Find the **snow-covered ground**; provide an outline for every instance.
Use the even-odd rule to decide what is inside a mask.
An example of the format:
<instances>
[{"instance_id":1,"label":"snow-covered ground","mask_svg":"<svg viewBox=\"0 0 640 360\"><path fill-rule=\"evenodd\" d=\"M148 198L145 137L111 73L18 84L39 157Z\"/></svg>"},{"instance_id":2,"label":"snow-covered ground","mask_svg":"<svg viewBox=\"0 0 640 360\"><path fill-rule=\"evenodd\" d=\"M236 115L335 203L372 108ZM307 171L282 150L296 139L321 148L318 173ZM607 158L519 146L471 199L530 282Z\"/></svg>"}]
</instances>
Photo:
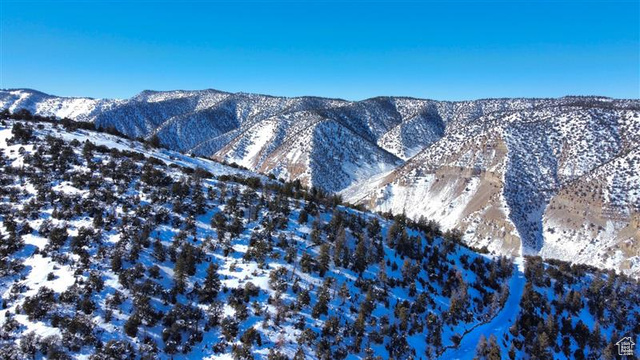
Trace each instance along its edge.
<instances>
[{"instance_id":1,"label":"snow-covered ground","mask_svg":"<svg viewBox=\"0 0 640 360\"><path fill-rule=\"evenodd\" d=\"M440 358L453 360L458 359L462 360L474 358L476 348L482 335L487 339L492 335L499 339L503 338L505 334L513 324L520 311L520 303L523 291L526 281L524 274L524 257L519 257L513 262L517 265L509 282L509 296L503 307L498 314L489 321L483 324L477 326L462 336L462 340L458 346L447 349ZM509 349L507 346L501 345L502 353L506 354Z\"/></svg>"},{"instance_id":2,"label":"snow-covered ground","mask_svg":"<svg viewBox=\"0 0 640 360\"><path fill-rule=\"evenodd\" d=\"M211 178L196 180L184 168L200 167L216 175L257 176L253 173L163 149L150 149L141 143L83 129L72 132L45 123L33 128L34 139L10 145L12 120L0 128L1 165L0 180L6 185L0 195L0 234L4 240L12 231L10 217L27 233L18 236L25 245L10 255L21 267L4 271L0 281L0 292L5 305L0 314L4 351L13 351L31 333L36 336L36 354L46 353L39 342L48 336L54 347L82 360L99 351L94 342L128 345L140 353L150 341L159 349L154 358L171 358L179 350L189 358L230 358L247 330L256 331L262 340L251 345L251 354L265 359L273 348L290 357L300 350L313 360L319 357L315 336L330 342L331 352L347 351L354 358L362 358L368 350L379 355L436 353L441 346L451 345L450 333L480 324L490 308L479 303L499 297L499 287L488 283L489 275L500 284L508 280L504 268L511 265L438 238L428 237L423 231L371 214L343 207L329 208L330 199L300 200L310 195L306 191L288 199L279 192ZM389 322L406 334L407 346L393 344L388 333L361 343L357 349L351 348L354 336L345 341L341 331L327 330L327 324L336 321L340 328L353 327L361 312L365 317L363 336L379 329L379 322ZM239 320L237 333L230 336L220 324L203 327L213 310L198 294L206 282L209 262L217 265L221 289L216 298L221 304L219 321ZM185 277L185 291L176 290L181 275L180 258L200 251L192 274ZM329 294L327 309L314 313L324 286ZM466 315L446 312L457 299L466 303ZM62 228L68 236L56 244L46 232ZM329 250L325 273L319 274L323 244ZM415 324L425 322L428 316L441 324L433 329ZM40 314L30 303L37 297L47 312ZM441 342L430 344L423 339L435 334L443 334ZM300 291L309 291L308 303L300 303ZM78 246L88 228L92 231L87 243ZM195 326L189 312L173 314L184 307L196 315ZM12 165L19 165L23 176L13 176ZM132 332L130 325L139 315L142 319ZM220 228L215 218L222 214L225 226ZM174 341L167 333L179 334L181 341ZM243 296L252 283L256 291ZM195 209L202 200L205 204L198 214ZM201 188L203 197L196 199L196 190ZM313 337L303 343L299 340L303 335ZM378 231L368 223L379 222ZM278 181L267 184L277 190ZM299 220L304 210L309 219ZM470 289L461 295L458 288ZM39 202L43 195L50 202ZM412 308L417 302L423 310ZM80 323L82 335L75 329ZM411 312L411 323L405 314Z\"/></svg>"}]
</instances>

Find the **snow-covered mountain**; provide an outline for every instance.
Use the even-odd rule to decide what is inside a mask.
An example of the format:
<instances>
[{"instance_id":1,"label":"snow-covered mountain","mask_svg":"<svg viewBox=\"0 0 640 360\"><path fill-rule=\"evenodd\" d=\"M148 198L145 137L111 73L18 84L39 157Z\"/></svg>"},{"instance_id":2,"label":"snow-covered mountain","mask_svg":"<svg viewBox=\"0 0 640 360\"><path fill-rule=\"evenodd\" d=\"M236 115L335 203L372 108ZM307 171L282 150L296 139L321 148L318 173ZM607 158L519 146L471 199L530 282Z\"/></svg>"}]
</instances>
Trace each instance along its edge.
<instances>
[{"instance_id":1,"label":"snow-covered mountain","mask_svg":"<svg viewBox=\"0 0 640 360\"><path fill-rule=\"evenodd\" d=\"M0 103L2 108L14 112L21 109L29 110L31 113L59 118L69 118L80 121L93 121L97 115L123 102L116 100L100 100L88 98L65 98L49 95L38 91L30 90L12 90L0 92Z\"/></svg>"},{"instance_id":2,"label":"snow-covered mountain","mask_svg":"<svg viewBox=\"0 0 640 360\"><path fill-rule=\"evenodd\" d=\"M158 137L161 143L172 149L241 165L251 170L339 193L349 202L366 205L369 209L437 220L447 229L462 229L466 242L506 254L527 253L598 265L640 275L639 186L640 100L618 100L600 97L567 97L556 99L492 99L452 102L408 98L380 97L357 102L313 97L290 98L240 93L227 93L214 90L157 92L145 91L128 100L102 100L54 97L30 90L9 90L0 92L0 107L13 111L24 108L41 115L63 117L94 122L98 127L113 128L131 137Z\"/></svg>"},{"instance_id":3,"label":"snow-covered mountain","mask_svg":"<svg viewBox=\"0 0 640 360\"><path fill-rule=\"evenodd\" d=\"M302 187L299 182L283 182L252 172L134 140L95 131L81 124L36 119L32 121L0 120L0 359L27 359L377 359L615 359L615 343L624 338L639 342L640 288L637 281L611 271L532 257L509 258L479 252L464 245L454 231L443 234L435 223L366 212L338 204L337 197Z\"/></svg>"},{"instance_id":4,"label":"snow-covered mountain","mask_svg":"<svg viewBox=\"0 0 640 360\"><path fill-rule=\"evenodd\" d=\"M465 239L471 244L506 253L524 252L622 270L637 276L640 272L638 217L640 213L640 163L640 111L627 103L605 100L609 107L596 103L591 106L569 104L526 110L489 113L470 123L451 125L446 135L396 169L354 185L342 192L347 200L368 204L370 208L438 220L445 228L458 228L465 231Z\"/></svg>"}]
</instances>

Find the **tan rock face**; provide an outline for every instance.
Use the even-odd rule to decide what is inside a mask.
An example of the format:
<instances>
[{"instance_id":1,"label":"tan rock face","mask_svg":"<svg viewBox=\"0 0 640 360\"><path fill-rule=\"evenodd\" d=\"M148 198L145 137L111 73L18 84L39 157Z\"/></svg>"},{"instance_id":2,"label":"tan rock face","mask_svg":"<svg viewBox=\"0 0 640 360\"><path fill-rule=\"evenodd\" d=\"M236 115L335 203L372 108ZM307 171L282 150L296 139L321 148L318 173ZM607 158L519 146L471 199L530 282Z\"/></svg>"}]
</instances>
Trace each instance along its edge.
<instances>
[{"instance_id":1,"label":"tan rock face","mask_svg":"<svg viewBox=\"0 0 640 360\"><path fill-rule=\"evenodd\" d=\"M640 231L639 226L640 210L636 195L640 185L632 179L614 185L616 173L624 170L620 165L637 164L640 158L638 148L600 167L588 175L565 185L551 200L545 212L545 221L548 225L545 229L546 248L542 248L542 253L555 252L563 248L572 250L567 255L579 261L602 267L607 267L622 271L634 276L640 275L638 261L640 254Z\"/></svg>"},{"instance_id":2,"label":"tan rock face","mask_svg":"<svg viewBox=\"0 0 640 360\"><path fill-rule=\"evenodd\" d=\"M469 124L451 132L371 187L356 193L361 202L376 210L402 212L414 217L424 216L439 221L444 228L457 228L463 231L465 241L474 246L486 246L491 250L506 254L522 252L614 269L635 276L640 276L640 234L638 224L640 204L640 173L640 157L638 134L640 127L640 113L636 110L561 108L492 115L480 118L480 124ZM348 195L355 191L344 191Z\"/></svg>"}]
</instances>

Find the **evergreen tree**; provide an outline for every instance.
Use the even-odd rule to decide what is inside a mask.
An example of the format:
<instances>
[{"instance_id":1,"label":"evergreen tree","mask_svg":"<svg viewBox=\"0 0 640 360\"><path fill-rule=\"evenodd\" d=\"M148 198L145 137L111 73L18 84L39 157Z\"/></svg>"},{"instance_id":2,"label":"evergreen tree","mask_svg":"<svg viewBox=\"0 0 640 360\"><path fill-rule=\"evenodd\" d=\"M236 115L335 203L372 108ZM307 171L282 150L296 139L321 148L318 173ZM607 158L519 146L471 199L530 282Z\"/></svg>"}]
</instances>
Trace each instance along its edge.
<instances>
[{"instance_id":1,"label":"evergreen tree","mask_svg":"<svg viewBox=\"0 0 640 360\"><path fill-rule=\"evenodd\" d=\"M334 254L334 262L336 266L345 266L349 265L343 262L344 258L344 254L346 246L346 233L344 227L340 226L337 231L336 234Z\"/></svg>"},{"instance_id":2,"label":"evergreen tree","mask_svg":"<svg viewBox=\"0 0 640 360\"><path fill-rule=\"evenodd\" d=\"M366 244L364 239L362 239L357 244L354 256L355 257L354 262L354 267L353 265L355 271L361 274L364 272L368 265L367 256L367 249Z\"/></svg>"},{"instance_id":3,"label":"evergreen tree","mask_svg":"<svg viewBox=\"0 0 640 360\"><path fill-rule=\"evenodd\" d=\"M218 237L219 240L223 240L225 236L225 232L227 227L227 220L223 213L219 212L217 212L212 218L211 222L211 226L217 231Z\"/></svg>"},{"instance_id":4,"label":"evergreen tree","mask_svg":"<svg viewBox=\"0 0 640 360\"><path fill-rule=\"evenodd\" d=\"M329 245L325 243L320 248L320 250L318 260L318 266L319 274L322 278L328 270L331 257L330 253L330 249Z\"/></svg>"},{"instance_id":5,"label":"evergreen tree","mask_svg":"<svg viewBox=\"0 0 640 360\"><path fill-rule=\"evenodd\" d=\"M368 223L367 227L367 231L369 238L373 239L380 235L381 230L381 226L379 221L377 217L373 217L371 221Z\"/></svg>"},{"instance_id":6,"label":"evergreen tree","mask_svg":"<svg viewBox=\"0 0 640 360\"><path fill-rule=\"evenodd\" d=\"M317 319L322 315L327 315L328 311L328 304L330 300L330 294L329 289L331 282L331 278L326 278L321 289L319 290L318 294L317 301L312 310L312 316Z\"/></svg>"},{"instance_id":7,"label":"evergreen tree","mask_svg":"<svg viewBox=\"0 0 640 360\"><path fill-rule=\"evenodd\" d=\"M493 333L490 337L488 343L484 335L481 335L476 348L476 355L473 360L501 360L501 352L500 347L497 343L497 339Z\"/></svg>"},{"instance_id":8,"label":"evergreen tree","mask_svg":"<svg viewBox=\"0 0 640 360\"><path fill-rule=\"evenodd\" d=\"M98 229L102 228L104 224L102 211L98 210L100 211L97 211L93 219L93 224L94 228Z\"/></svg>"},{"instance_id":9,"label":"evergreen tree","mask_svg":"<svg viewBox=\"0 0 640 360\"><path fill-rule=\"evenodd\" d=\"M156 134L155 134L151 136L147 142L151 147L156 148L160 148L161 146L161 142L159 136Z\"/></svg>"},{"instance_id":10,"label":"evergreen tree","mask_svg":"<svg viewBox=\"0 0 640 360\"><path fill-rule=\"evenodd\" d=\"M134 313L134 314L130 316L127 320L124 325L124 333L131 337L136 337L138 330L139 325L140 327L140 320L138 315Z\"/></svg>"},{"instance_id":11,"label":"evergreen tree","mask_svg":"<svg viewBox=\"0 0 640 360\"><path fill-rule=\"evenodd\" d=\"M165 252L166 250L164 246L159 239L156 239L153 246L153 254L156 259L161 263L165 261L166 259L166 254Z\"/></svg>"},{"instance_id":12,"label":"evergreen tree","mask_svg":"<svg viewBox=\"0 0 640 360\"><path fill-rule=\"evenodd\" d=\"M217 296L220 289L221 283L218 274L218 267L214 263L210 263L207 269L206 273L206 277L204 281L202 289L200 291L200 301L204 303L210 303L214 301Z\"/></svg>"},{"instance_id":13,"label":"evergreen tree","mask_svg":"<svg viewBox=\"0 0 640 360\"><path fill-rule=\"evenodd\" d=\"M304 209L302 209L299 214L298 223L301 224L306 224L308 221L308 212Z\"/></svg>"}]
</instances>

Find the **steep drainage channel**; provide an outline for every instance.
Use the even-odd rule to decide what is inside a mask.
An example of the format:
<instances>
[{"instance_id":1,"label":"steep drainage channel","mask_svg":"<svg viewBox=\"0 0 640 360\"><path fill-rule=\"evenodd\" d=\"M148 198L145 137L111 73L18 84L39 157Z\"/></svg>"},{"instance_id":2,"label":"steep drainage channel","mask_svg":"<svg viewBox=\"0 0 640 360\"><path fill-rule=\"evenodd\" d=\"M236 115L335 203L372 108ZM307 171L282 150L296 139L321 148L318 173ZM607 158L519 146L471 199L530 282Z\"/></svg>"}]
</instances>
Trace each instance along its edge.
<instances>
[{"instance_id":1,"label":"steep drainage channel","mask_svg":"<svg viewBox=\"0 0 640 360\"><path fill-rule=\"evenodd\" d=\"M501 344L501 337L509 328L516 318L520 308L520 301L526 281L524 274L524 258L518 257L515 262L516 268L509 282L509 296L501 311L488 321L477 325L465 331L462 336L460 343L457 347L451 346L447 346L439 356L440 358L453 360L458 359L472 359L475 353L476 346L482 334L487 338L491 335L495 335ZM503 353L506 353L507 349L500 344Z\"/></svg>"}]
</instances>

